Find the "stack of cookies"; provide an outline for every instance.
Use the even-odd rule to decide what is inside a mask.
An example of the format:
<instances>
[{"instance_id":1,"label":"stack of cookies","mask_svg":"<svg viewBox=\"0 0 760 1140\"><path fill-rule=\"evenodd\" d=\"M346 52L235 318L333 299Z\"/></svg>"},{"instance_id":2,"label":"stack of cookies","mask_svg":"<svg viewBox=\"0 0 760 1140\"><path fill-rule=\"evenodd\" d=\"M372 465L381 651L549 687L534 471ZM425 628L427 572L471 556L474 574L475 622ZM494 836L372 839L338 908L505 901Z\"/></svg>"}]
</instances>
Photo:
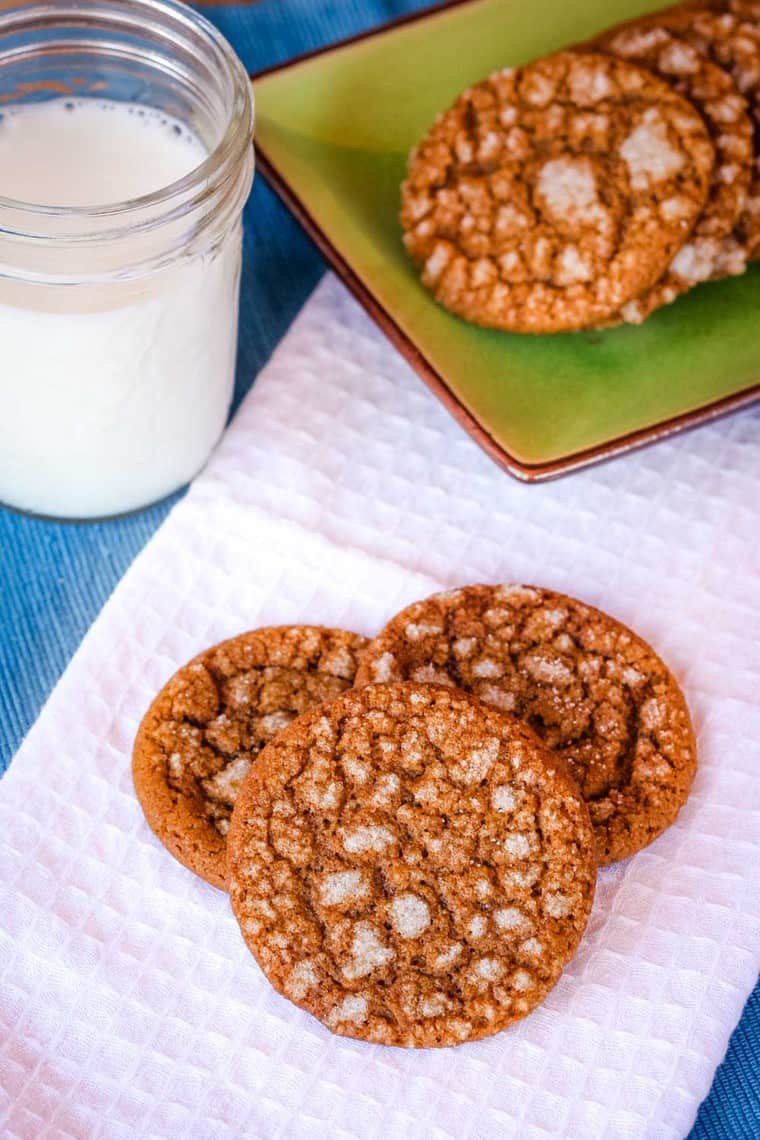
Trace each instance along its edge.
<instances>
[{"instance_id":1,"label":"stack of cookies","mask_svg":"<svg viewBox=\"0 0 760 1140\"><path fill-rule=\"evenodd\" d=\"M536 334L607 327L624 322L637 323L700 283L742 273L760 252L760 0L701 0L676 6L607 31L587 44L496 74L465 91L437 120L410 158L408 176L403 186L401 219L407 251L420 268L423 283L447 309L473 323L507 331Z\"/></svg>"},{"instance_id":2,"label":"stack of cookies","mask_svg":"<svg viewBox=\"0 0 760 1140\"><path fill-rule=\"evenodd\" d=\"M554 985L582 938L593 900L597 867L631 855L659 835L677 816L695 775L696 751L689 715L679 686L651 647L615 620L577 600L535 586L470 586L421 601L395 616L372 642L347 631L305 626L260 629L213 647L182 668L155 698L140 727L132 760L135 786L149 824L174 857L213 884L227 890L245 941L274 988L339 1034L405 1047L443 1046L489 1036L530 1012Z\"/></svg>"}]
</instances>

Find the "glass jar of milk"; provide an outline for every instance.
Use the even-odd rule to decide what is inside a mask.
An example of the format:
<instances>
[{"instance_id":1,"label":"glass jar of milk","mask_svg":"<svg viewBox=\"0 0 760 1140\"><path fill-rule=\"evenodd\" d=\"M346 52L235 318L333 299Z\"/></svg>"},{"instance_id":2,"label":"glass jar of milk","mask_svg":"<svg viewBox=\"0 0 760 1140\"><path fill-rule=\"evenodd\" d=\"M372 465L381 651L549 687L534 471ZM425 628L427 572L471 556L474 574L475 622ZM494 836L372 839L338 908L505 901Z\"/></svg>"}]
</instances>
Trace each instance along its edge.
<instances>
[{"instance_id":1,"label":"glass jar of milk","mask_svg":"<svg viewBox=\"0 0 760 1140\"><path fill-rule=\"evenodd\" d=\"M0 5L0 503L41 515L74 519L110 516L143 507L182 486L203 466L226 421L233 392L242 237L241 213L253 180L253 111L248 78L229 45L202 16L170 0L84 0L14 3Z\"/></svg>"}]
</instances>

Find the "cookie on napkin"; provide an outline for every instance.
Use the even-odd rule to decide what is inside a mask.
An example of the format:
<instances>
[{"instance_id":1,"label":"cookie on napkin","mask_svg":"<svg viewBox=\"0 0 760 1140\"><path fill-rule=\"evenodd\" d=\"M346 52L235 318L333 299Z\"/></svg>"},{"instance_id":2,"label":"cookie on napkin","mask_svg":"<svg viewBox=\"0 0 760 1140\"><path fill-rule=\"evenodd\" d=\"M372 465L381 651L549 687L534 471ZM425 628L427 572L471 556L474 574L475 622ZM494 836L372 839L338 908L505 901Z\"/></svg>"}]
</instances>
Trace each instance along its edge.
<instances>
[{"instance_id":1,"label":"cookie on napkin","mask_svg":"<svg viewBox=\"0 0 760 1140\"><path fill-rule=\"evenodd\" d=\"M524 720L571 768L590 807L600 865L623 859L648 844L674 821L688 794L696 768L696 745L687 707L676 680L650 646L615 619L578 600L539 587L475 585L433 596L395 615L368 647L356 678L356 684L409 680L456 686Z\"/></svg>"},{"instance_id":2,"label":"cookie on napkin","mask_svg":"<svg viewBox=\"0 0 760 1140\"><path fill-rule=\"evenodd\" d=\"M229 820L240 784L261 750L295 717L344 691L351 686L366 639L348 631L309 626L287 626L259 629L225 641L194 658L171 678L150 706L139 729L133 752L133 780L146 820L159 839L180 862L212 884L225 890L227 882L226 853Z\"/></svg>"},{"instance_id":3,"label":"cookie on napkin","mask_svg":"<svg viewBox=\"0 0 760 1140\"><path fill-rule=\"evenodd\" d=\"M593 836L586 805L567 769L525 726L464 693L433 686L394 684L354 689L294 722L262 752L241 788L230 825L230 899L245 940L273 987L338 1034L407 1048L453 1045L493 1034L528 1013L552 988L581 938L593 899L596 873Z\"/></svg>"}]
</instances>

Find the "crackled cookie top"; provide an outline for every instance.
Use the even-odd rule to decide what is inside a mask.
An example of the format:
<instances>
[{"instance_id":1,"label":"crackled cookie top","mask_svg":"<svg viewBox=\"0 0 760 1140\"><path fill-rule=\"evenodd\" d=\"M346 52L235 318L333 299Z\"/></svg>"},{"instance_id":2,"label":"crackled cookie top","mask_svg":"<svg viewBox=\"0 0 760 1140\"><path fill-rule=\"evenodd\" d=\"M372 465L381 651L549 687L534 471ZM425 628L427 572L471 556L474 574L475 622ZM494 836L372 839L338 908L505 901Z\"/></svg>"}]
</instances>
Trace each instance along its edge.
<instances>
[{"instance_id":1,"label":"crackled cookie top","mask_svg":"<svg viewBox=\"0 0 760 1140\"><path fill-rule=\"evenodd\" d=\"M696 766L695 744L687 707L677 683L654 651L618 621L579 601L541 588L520 586L470 586L421 601L394 617L369 645L356 678L356 684L403 680L454 685L477 695L484 702L522 718L571 767L588 802L601 864L623 859L649 843L675 819L688 794Z\"/></svg>"},{"instance_id":2,"label":"crackled cookie top","mask_svg":"<svg viewBox=\"0 0 760 1140\"><path fill-rule=\"evenodd\" d=\"M178 671L157 696L143 719L134 747L133 780L148 823L170 852L190 869L216 886L226 887L226 839L230 816L240 786L258 752L298 715L338 695L352 684L365 638L347 631L305 626L263 628L229 640L206 651Z\"/></svg>"},{"instance_id":3,"label":"crackled cookie top","mask_svg":"<svg viewBox=\"0 0 760 1140\"><path fill-rule=\"evenodd\" d=\"M396 683L353 690L299 719L264 750L242 788L230 827L230 898L245 940L274 988L339 1034L407 1048L450 1045L490 1035L529 1012L547 994L575 949L586 924L595 885L594 843L586 806L570 774L525 726L463 693L432 686Z\"/></svg>"},{"instance_id":4,"label":"crackled cookie top","mask_svg":"<svg viewBox=\"0 0 760 1140\"><path fill-rule=\"evenodd\" d=\"M715 0L712 4L678 6L642 19L631 26L645 32L655 26L669 30L726 71L747 103L754 130L754 148L755 160L745 207L736 227L736 237L748 249L750 258L756 260L760 255L760 7L755 0Z\"/></svg>"},{"instance_id":5,"label":"crackled cookie top","mask_svg":"<svg viewBox=\"0 0 760 1140\"><path fill-rule=\"evenodd\" d=\"M580 328L606 319L658 279L689 234L706 202L714 163L714 150L700 114L667 84L648 71L609 55L565 52L498 74L468 90L440 117L410 159L408 177L403 187L401 218L408 252L422 266L422 281L447 308L473 322L512 331L537 333Z\"/></svg>"},{"instance_id":6,"label":"crackled cookie top","mask_svg":"<svg viewBox=\"0 0 760 1140\"><path fill-rule=\"evenodd\" d=\"M703 116L715 149L716 161L705 206L689 239L676 254L662 278L642 295L624 307L621 315L628 321L639 322L660 306L670 302L699 282L744 271L749 251L745 242L732 233L744 210L752 173L753 153L753 130L746 104L730 75L686 40L661 26L643 28L629 25L604 34L595 41L594 46L650 69L668 82L673 89L692 103Z\"/></svg>"}]
</instances>

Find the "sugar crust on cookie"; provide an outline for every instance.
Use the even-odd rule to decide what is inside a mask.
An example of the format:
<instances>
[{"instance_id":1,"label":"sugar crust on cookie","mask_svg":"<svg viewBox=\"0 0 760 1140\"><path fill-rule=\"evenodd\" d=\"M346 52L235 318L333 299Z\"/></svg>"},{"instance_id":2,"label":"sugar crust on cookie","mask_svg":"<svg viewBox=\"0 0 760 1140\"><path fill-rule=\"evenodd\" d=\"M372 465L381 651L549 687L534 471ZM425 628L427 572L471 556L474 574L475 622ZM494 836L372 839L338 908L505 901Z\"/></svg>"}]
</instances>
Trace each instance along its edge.
<instances>
[{"instance_id":1,"label":"sugar crust on cookie","mask_svg":"<svg viewBox=\"0 0 760 1140\"><path fill-rule=\"evenodd\" d=\"M239 788L260 750L297 715L339 694L351 685L366 639L351 632L312 626L283 626L255 630L212 647L181 668L158 694L142 720L133 751L133 780L148 824L174 857L215 886L226 888L226 838L230 816Z\"/></svg>"},{"instance_id":2,"label":"sugar crust on cookie","mask_svg":"<svg viewBox=\"0 0 760 1140\"><path fill-rule=\"evenodd\" d=\"M395 684L354 689L295 722L263 751L238 798L230 830L231 903L246 942L274 988L339 1034L385 1044L415 1047L452 1045L490 1035L528 1013L546 994L575 950L586 924L595 885L594 843L587 808L568 771L525 726L465 694L434 686Z\"/></svg>"}]
</instances>

